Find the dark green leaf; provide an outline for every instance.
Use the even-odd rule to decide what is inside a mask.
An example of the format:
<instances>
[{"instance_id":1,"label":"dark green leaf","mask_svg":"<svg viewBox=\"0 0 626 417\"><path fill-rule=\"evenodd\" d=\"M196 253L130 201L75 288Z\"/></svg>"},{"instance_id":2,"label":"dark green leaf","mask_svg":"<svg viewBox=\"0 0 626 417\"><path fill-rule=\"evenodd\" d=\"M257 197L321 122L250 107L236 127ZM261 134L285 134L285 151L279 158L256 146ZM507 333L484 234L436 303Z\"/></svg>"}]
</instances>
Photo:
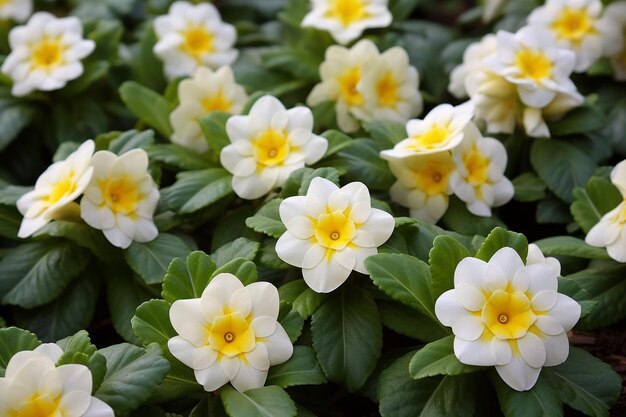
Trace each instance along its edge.
<instances>
[{"instance_id":1,"label":"dark green leaf","mask_svg":"<svg viewBox=\"0 0 626 417\"><path fill-rule=\"evenodd\" d=\"M528 242L525 236L520 233L511 232L499 227L493 230L482 244L476 255L477 258L487 261L500 249L504 247L508 247L513 248L517 253L525 264L528 251Z\"/></svg>"},{"instance_id":2,"label":"dark green leaf","mask_svg":"<svg viewBox=\"0 0 626 417\"><path fill-rule=\"evenodd\" d=\"M279 290L280 299L291 303L293 310L298 312L305 320L312 315L322 303L325 299L325 295L312 291L303 280L295 280L281 286Z\"/></svg>"},{"instance_id":3,"label":"dark green leaf","mask_svg":"<svg viewBox=\"0 0 626 417\"><path fill-rule=\"evenodd\" d=\"M211 256L214 260L217 266L220 267L237 258L242 258L250 261L254 259L260 247L260 243L241 237L217 249Z\"/></svg>"},{"instance_id":4,"label":"dark green leaf","mask_svg":"<svg viewBox=\"0 0 626 417\"><path fill-rule=\"evenodd\" d=\"M386 301L378 301L378 305L383 325L389 328L399 334L424 342L429 342L437 340L448 335L450 331L438 322L416 310L396 302Z\"/></svg>"},{"instance_id":5,"label":"dark green leaf","mask_svg":"<svg viewBox=\"0 0 626 417\"><path fill-rule=\"evenodd\" d=\"M258 273L255 265L252 261L242 258L236 258L215 270L212 277L214 277L222 273L229 273L236 276L245 286L258 280Z\"/></svg>"},{"instance_id":6,"label":"dark green leaf","mask_svg":"<svg viewBox=\"0 0 626 417\"><path fill-rule=\"evenodd\" d=\"M576 108L570 111L562 118L548 124L550 132L553 137L558 136L564 136L578 133L582 133L596 131L606 127L606 117L604 113L599 107L586 105L581 107Z\"/></svg>"},{"instance_id":7,"label":"dark green leaf","mask_svg":"<svg viewBox=\"0 0 626 417\"><path fill-rule=\"evenodd\" d=\"M316 359L313 349L307 346L294 346L294 351L293 355L287 362L270 368L266 385L276 385L285 388L298 385L319 385L327 382L325 377Z\"/></svg>"},{"instance_id":8,"label":"dark green leaf","mask_svg":"<svg viewBox=\"0 0 626 417\"><path fill-rule=\"evenodd\" d=\"M201 155L196 152L181 146L174 144L159 144L146 147L146 150L151 160L155 160L182 170L201 170L211 168L212 166L207 157Z\"/></svg>"},{"instance_id":9,"label":"dark green leaf","mask_svg":"<svg viewBox=\"0 0 626 417\"><path fill-rule=\"evenodd\" d=\"M349 181L360 181L366 184L372 190L378 190L387 192L395 180L389 169L387 162L379 157L379 151L373 141L364 139L354 140L352 145L348 148L339 153L339 156L346 160L349 166L349 170L346 176Z\"/></svg>"},{"instance_id":10,"label":"dark green leaf","mask_svg":"<svg viewBox=\"0 0 626 417\"><path fill-rule=\"evenodd\" d=\"M599 248L588 245L583 240L570 236L557 236L553 237L547 238L535 242L544 254L544 255L555 256L553 255L574 256L589 259L609 259L609 256L604 248Z\"/></svg>"},{"instance_id":11,"label":"dark green leaf","mask_svg":"<svg viewBox=\"0 0 626 417\"><path fill-rule=\"evenodd\" d=\"M364 128L371 136L376 145L377 149L380 151L393 148L398 143L408 137L405 125L405 123L394 121L387 121L378 120L366 123L365 122Z\"/></svg>"},{"instance_id":12,"label":"dark green leaf","mask_svg":"<svg viewBox=\"0 0 626 417\"><path fill-rule=\"evenodd\" d=\"M544 182L532 172L526 172L512 180L515 190L515 194L514 199L523 202L531 202L543 199L546 195L546 186Z\"/></svg>"},{"instance_id":13,"label":"dark green leaf","mask_svg":"<svg viewBox=\"0 0 626 417\"><path fill-rule=\"evenodd\" d=\"M136 343L137 339L135 338L131 324L131 320L135 313L136 308L145 301L151 299L154 294L134 278L130 272L125 269L112 269L108 271L106 279L107 285L107 299L112 322L114 329L127 341Z\"/></svg>"},{"instance_id":14,"label":"dark green leaf","mask_svg":"<svg viewBox=\"0 0 626 417\"><path fill-rule=\"evenodd\" d=\"M181 259L174 259L168 267L163 284L163 290L162 295L164 300L171 303L179 299L184 299L199 298L211 279L211 277L217 268L212 258L203 252L198 251L190 253L185 262Z\"/></svg>"},{"instance_id":15,"label":"dark green leaf","mask_svg":"<svg viewBox=\"0 0 626 417\"><path fill-rule=\"evenodd\" d=\"M420 379L437 375L457 375L479 371L481 368L463 364L455 356L453 347L454 337L455 336L451 335L428 344L418 351L411 360L409 366L409 372L414 379Z\"/></svg>"},{"instance_id":16,"label":"dark green leaf","mask_svg":"<svg viewBox=\"0 0 626 417\"><path fill-rule=\"evenodd\" d=\"M225 170L221 168L211 168L200 171L189 171L180 173L177 177L177 182L171 186L163 189L159 205L164 208L173 210L182 213L192 213L208 206L233 193L231 184L232 176Z\"/></svg>"},{"instance_id":17,"label":"dark green leaf","mask_svg":"<svg viewBox=\"0 0 626 417\"><path fill-rule=\"evenodd\" d=\"M257 232L266 234L273 237L278 238L286 231L286 228L280 219L279 208L282 199L273 199L262 207L255 215L246 220L246 225Z\"/></svg>"},{"instance_id":18,"label":"dark green leaf","mask_svg":"<svg viewBox=\"0 0 626 417\"><path fill-rule=\"evenodd\" d=\"M501 409L506 417L558 417L563 416L562 403L559 398L558 394L553 386L547 382L547 379L541 376L534 387L528 391L520 392L514 390L504 383L497 375L493 379Z\"/></svg>"},{"instance_id":19,"label":"dark green leaf","mask_svg":"<svg viewBox=\"0 0 626 417\"><path fill-rule=\"evenodd\" d=\"M598 222L602 216L617 206L623 199L616 187L607 179L599 177L591 177L584 188L575 188L573 192L575 201L571 204L571 212L576 222L583 230L586 234Z\"/></svg>"},{"instance_id":20,"label":"dark green leaf","mask_svg":"<svg viewBox=\"0 0 626 417\"><path fill-rule=\"evenodd\" d=\"M270 386L249 390L244 393L240 393L229 386L225 386L221 392L221 396L224 407L230 417L292 417L296 416L297 410L295 405L287 393L282 388L275 386Z\"/></svg>"},{"instance_id":21,"label":"dark green leaf","mask_svg":"<svg viewBox=\"0 0 626 417\"><path fill-rule=\"evenodd\" d=\"M16 352L27 350L33 350L41 344L36 335L28 331L13 327L9 327L7 328L0 328L0 377L4 377L5 370L10 360Z\"/></svg>"},{"instance_id":22,"label":"dark green leaf","mask_svg":"<svg viewBox=\"0 0 626 417\"><path fill-rule=\"evenodd\" d=\"M162 233L155 239L146 243L134 242L127 250L124 254L128 263L135 272L148 284L158 284L162 282L168 267L172 260L177 257L185 258L191 250L179 237L169 234Z\"/></svg>"},{"instance_id":23,"label":"dark green leaf","mask_svg":"<svg viewBox=\"0 0 626 417\"><path fill-rule=\"evenodd\" d=\"M231 143L227 133L225 125L230 116L231 115L227 113L214 111L199 120L200 125L204 134L206 140L210 148L218 152Z\"/></svg>"},{"instance_id":24,"label":"dark green leaf","mask_svg":"<svg viewBox=\"0 0 626 417\"><path fill-rule=\"evenodd\" d=\"M454 238L447 236L437 236L433 243L433 247L429 253L430 261L430 271L432 279L433 295L434 299L438 298L442 293L454 287L454 273L459 262L464 258L470 256L469 251Z\"/></svg>"},{"instance_id":25,"label":"dark green leaf","mask_svg":"<svg viewBox=\"0 0 626 417\"><path fill-rule=\"evenodd\" d=\"M503 227L506 225L496 217L485 217L477 216L469 212L464 203L456 197L451 197L449 201L449 206L441 221L447 228L463 234L470 235L476 234L485 235L495 227Z\"/></svg>"},{"instance_id":26,"label":"dark green leaf","mask_svg":"<svg viewBox=\"0 0 626 417\"><path fill-rule=\"evenodd\" d=\"M109 143L109 150L116 154L121 155L133 149L142 148L152 145L154 142L154 133L152 130L148 130L139 132L135 130L131 130L121 134Z\"/></svg>"},{"instance_id":27,"label":"dark green leaf","mask_svg":"<svg viewBox=\"0 0 626 417\"><path fill-rule=\"evenodd\" d=\"M329 145L324 157L327 157L333 155L342 150L348 147L352 144L353 140L351 137L337 130L329 130L320 135L327 139Z\"/></svg>"},{"instance_id":28,"label":"dark green leaf","mask_svg":"<svg viewBox=\"0 0 626 417\"><path fill-rule=\"evenodd\" d=\"M123 101L130 110L140 119L166 137L170 137L173 131L169 122L170 106L168 102L160 95L152 90L141 85L133 81L126 81L120 88L120 95Z\"/></svg>"}]
</instances>

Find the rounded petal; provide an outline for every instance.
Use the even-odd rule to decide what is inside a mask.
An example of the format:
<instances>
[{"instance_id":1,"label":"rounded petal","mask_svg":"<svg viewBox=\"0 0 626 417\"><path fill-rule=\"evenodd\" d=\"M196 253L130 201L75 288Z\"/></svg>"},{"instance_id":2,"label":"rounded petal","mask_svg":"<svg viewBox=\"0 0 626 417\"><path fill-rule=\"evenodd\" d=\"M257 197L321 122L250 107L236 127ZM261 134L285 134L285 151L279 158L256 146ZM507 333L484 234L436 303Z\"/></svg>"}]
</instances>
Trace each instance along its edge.
<instances>
[{"instance_id":1,"label":"rounded petal","mask_svg":"<svg viewBox=\"0 0 626 417\"><path fill-rule=\"evenodd\" d=\"M195 377L198 383L202 384L205 391L210 392L214 391L218 389L227 383L228 383L229 379L223 370L220 362L216 362L206 369L198 370L194 370Z\"/></svg>"},{"instance_id":2,"label":"rounded petal","mask_svg":"<svg viewBox=\"0 0 626 417\"><path fill-rule=\"evenodd\" d=\"M346 281L352 270L345 268L331 256L330 259L321 262L312 268L302 270L303 277L308 286L316 292L321 293L327 293L332 291L339 287L342 283Z\"/></svg>"},{"instance_id":3,"label":"rounded petal","mask_svg":"<svg viewBox=\"0 0 626 417\"><path fill-rule=\"evenodd\" d=\"M91 397L91 401L89 407L81 417L115 417L112 408L107 404L101 400L95 397Z\"/></svg>"},{"instance_id":4,"label":"rounded petal","mask_svg":"<svg viewBox=\"0 0 626 417\"><path fill-rule=\"evenodd\" d=\"M529 331L527 334L517 340L519 351L522 357L527 364L534 368L538 368L544 365L546 358L546 350L542 341L539 337Z\"/></svg>"},{"instance_id":5,"label":"rounded petal","mask_svg":"<svg viewBox=\"0 0 626 417\"><path fill-rule=\"evenodd\" d=\"M521 356L513 356L512 360L505 365L496 365L496 370L505 383L517 391L526 391L531 389L537 381L541 368L534 368L530 366L523 360Z\"/></svg>"},{"instance_id":6,"label":"rounded petal","mask_svg":"<svg viewBox=\"0 0 626 417\"><path fill-rule=\"evenodd\" d=\"M504 274L507 280L512 280L518 270L525 266L518 253L513 249L509 247L505 247L498 250L489 260L489 264L497 266Z\"/></svg>"},{"instance_id":7,"label":"rounded petal","mask_svg":"<svg viewBox=\"0 0 626 417\"><path fill-rule=\"evenodd\" d=\"M497 363L495 354L491 346L490 342L484 342L480 339L473 341L466 341L457 337L454 340L454 353L461 363L478 366L492 366Z\"/></svg>"},{"instance_id":8,"label":"rounded petal","mask_svg":"<svg viewBox=\"0 0 626 417\"><path fill-rule=\"evenodd\" d=\"M436 300L435 307L435 313L439 321L446 326L451 327L458 321L472 314L461 304L457 298L456 291L454 288L445 292Z\"/></svg>"},{"instance_id":9,"label":"rounded petal","mask_svg":"<svg viewBox=\"0 0 626 417\"><path fill-rule=\"evenodd\" d=\"M242 363L239 368L237 373L231 380L232 385L238 392L244 392L251 389L263 387L267 378L268 370L262 371L257 369L250 364Z\"/></svg>"},{"instance_id":10,"label":"rounded petal","mask_svg":"<svg viewBox=\"0 0 626 417\"><path fill-rule=\"evenodd\" d=\"M452 329L455 336L466 341L474 341L478 339L482 334L485 329L485 327L480 317L473 315L469 315L458 320L452 325Z\"/></svg>"},{"instance_id":11,"label":"rounded petal","mask_svg":"<svg viewBox=\"0 0 626 417\"><path fill-rule=\"evenodd\" d=\"M254 317L267 316L276 320L279 312L279 297L278 292L275 286L266 282L257 282L248 285L246 288L252 299L252 309L251 313Z\"/></svg>"},{"instance_id":12,"label":"rounded petal","mask_svg":"<svg viewBox=\"0 0 626 417\"><path fill-rule=\"evenodd\" d=\"M268 354L269 361L272 366L280 364L287 361L293 355L293 346L288 335L280 323L277 323L275 331L273 334L265 338L264 344L266 345Z\"/></svg>"},{"instance_id":13,"label":"rounded petal","mask_svg":"<svg viewBox=\"0 0 626 417\"><path fill-rule=\"evenodd\" d=\"M565 362L569 353L569 340L566 333L564 332L555 336L547 335L542 335L542 341L545 347L546 353L546 360L544 366L555 366Z\"/></svg>"},{"instance_id":14,"label":"rounded petal","mask_svg":"<svg viewBox=\"0 0 626 417\"><path fill-rule=\"evenodd\" d=\"M549 317L555 320L563 327L564 331L570 331L579 320L581 313L581 308L580 304L568 296L557 293L557 298L555 303L548 313Z\"/></svg>"}]
</instances>

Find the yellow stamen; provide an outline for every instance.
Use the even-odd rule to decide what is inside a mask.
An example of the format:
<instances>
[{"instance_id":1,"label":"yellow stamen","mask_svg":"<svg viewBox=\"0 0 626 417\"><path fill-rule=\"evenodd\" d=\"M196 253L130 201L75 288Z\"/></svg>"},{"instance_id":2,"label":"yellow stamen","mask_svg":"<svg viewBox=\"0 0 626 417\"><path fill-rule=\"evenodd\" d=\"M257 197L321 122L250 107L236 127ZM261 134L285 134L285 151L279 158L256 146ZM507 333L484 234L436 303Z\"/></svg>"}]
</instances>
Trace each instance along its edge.
<instances>
[{"instance_id":1,"label":"yellow stamen","mask_svg":"<svg viewBox=\"0 0 626 417\"><path fill-rule=\"evenodd\" d=\"M361 105L364 101L364 97L357 91L357 86L360 81L361 77L361 72L360 68L354 68L344 72L338 79L340 85L340 89L341 95L343 99L347 104L356 106Z\"/></svg>"},{"instance_id":2,"label":"yellow stamen","mask_svg":"<svg viewBox=\"0 0 626 417\"><path fill-rule=\"evenodd\" d=\"M530 78L536 81L540 81L550 76L552 69L552 64L548 57L540 50L523 49L518 51L515 57L515 65L521 71L520 78Z\"/></svg>"},{"instance_id":3,"label":"yellow stamen","mask_svg":"<svg viewBox=\"0 0 626 417\"><path fill-rule=\"evenodd\" d=\"M63 48L60 37L54 38L45 37L32 47L32 65L37 69L41 69L45 71L49 71L63 64L64 63Z\"/></svg>"},{"instance_id":4,"label":"yellow stamen","mask_svg":"<svg viewBox=\"0 0 626 417\"><path fill-rule=\"evenodd\" d=\"M584 10L577 10L566 7L552 25L553 30L559 38L569 40L575 43L580 43L586 35L597 33L594 26L594 19L589 16Z\"/></svg>"},{"instance_id":5,"label":"yellow stamen","mask_svg":"<svg viewBox=\"0 0 626 417\"><path fill-rule=\"evenodd\" d=\"M367 12L364 0L332 0L326 15L326 17L339 20L346 27L355 22L369 18L370 14Z\"/></svg>"},{"instance_id":6,"label":"yellow stamen","mask_svg":"<svg viewBox=\"0 0 626 417\"><path fill-rule=\"evenodd\" d=\"M391 72L389 72L380 79L377 86L378 100L381 105L385 107L395 107L399 100L398 93L398 83Z\"/></svg>"},{"instance_id":7,"label":"yellow stamen","mask_svg":"<svg viewBox=\"0 0 626 417\"><path fill-rule=\"evenodd\" d=\"M464 155L463 160L468 173L468 182L473 185L482 185L487 181L489 169L491 164L491 160L487 158L474 146L471 151Z\"/></svg>"},{"instance_id":8,"label":"yellow stamen","mask_svg":"<svg viewBox=\"0 0 626 417\"><path fill-rule=\"evenodd\" d=\"M230 357L249 352L256 346L256 339L254 331L244 316L239 311L216 318L213 322L207 326L207 341L209 346L222 354Z\"/></svg>"},{"instance_id":9,"label":"yellow stamen","mask_svg":"<svg viewBox=\"0 0 626 417\"><path fill-rule=\"evenodd\" d=\"M182 50L198 60L201 56L214 50L214 35L202 26L192 26L183 33L183 42L181 46Z\"/></svg>"},{"instance_id":10,"label":"yellow stamen","mask_svg":"<svg viewBox=\"0 0 626 417\"><path fill-rule=\"evenodd\" d=\"M286 132L270 129L259 135L253 142L257 162L263 166L275 166L279 165L289 156L291 149Z\"/></svg>"},{"instance_id":11,"label":"yellow stamen","mask_svg":"<svg viewBox=\"0 0 626 417\"><path fill-rule=\"evenodd\" d=\"M35 393L26 401L21 404L21 408L8 411L8 417L47 417L59 415L65 415L63 412L59 413L59 405L61 397L52 398L48 393Z\"/></svg>"},{"instance_id":12,"label":"yellow stamen","mask_svg":"<svg viewBox=\"0 0 626 417\"><path fill-rule=\"evenodd\" d=\"M209 112L214 111L231 112L232 106L231 101L226 98L221 91L216 95L211 97L207 97L202 100L202 105L205 111Z\"/></svg>"},{"instance_id":13,"label":"yellow stamen","mask_svg":"<svg viewBox=\"0 0 626 417\"><path fill-rule=\"evenodd\" d=\"M103 196L104 202L112 212L129 215L133 214L140 202L144 199L144 195L141 194L136 183L130 178L125 176L118 178L110 178L100 182L99 186Z\"/></svg>"}]
</instances>

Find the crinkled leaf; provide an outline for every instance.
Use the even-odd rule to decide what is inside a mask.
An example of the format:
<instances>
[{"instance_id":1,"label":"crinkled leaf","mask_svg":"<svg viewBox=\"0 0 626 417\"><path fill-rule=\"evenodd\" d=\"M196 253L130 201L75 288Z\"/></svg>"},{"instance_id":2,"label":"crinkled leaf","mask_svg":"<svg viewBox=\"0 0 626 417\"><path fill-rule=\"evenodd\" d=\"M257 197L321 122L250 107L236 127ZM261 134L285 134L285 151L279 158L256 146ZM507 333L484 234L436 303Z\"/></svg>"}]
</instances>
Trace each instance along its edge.
<instances>
[{"instance_id":1,"label":"crinkled leaf","mask_svg":"<svg viewBox=\"0 0 626 417\"><path fill-rule=\"evenodd\" d=\"M241 237L220 247L211 256L214 260L217 266L220 267L237 258L243 258L249 260L253 260L255 257L260 247L260 243Z\"/></svg>"},{"instance_id":2,"label":"crinkled leaf","mask_svg":"<svg viewBox=\"0 0 626 417\"><path fill-rule=\"evenodd\" d=\"M287 229L280 219L279 208L282 199L273 199L262 207L254 216L250 217L246 220L246 225L251 228L260 233L264 233L272 237L279 238Z\"/></svg>"},{"instance_id":3,"label":"crinkled leaf","mask_svg":"<svg viewBox=\"0 0 626 417\"><path fill-rule=\"evenodd\" d=\"M172 261L168 268L164 279L162 295L164 300L171 303L179 299L186 299L199 298L206 287L217 268L212 258L203 252L196 251L189 254L185 261L179 258Z\"/></svg>"},{"instance_id":4,"label":"crinkled leaf","mask_svg":"<svg viewBox=\"0 0 626 417\"><path fill-rule=\"evenodd\" d=\"M176 236L171 234L161 233L156 239L145 243L135 242L125 251L124 255L130 267L148 284L159 284L162 282L168 267L173 259L179 257L184 258L190 253L191 249L185 244L183 240Z\"/></svg>"},{"instance_id":5,"label":"crinkled leaf","mask_svg":"<svg viewBox=\"0 0 626 417\"><path fill-rule=\"evenodd\" d=\"M0 377L4 377L5 370L10 360L17 352L25 350L33 350L41 344L36 335L28 331L20 329L16 327L10 327L6 328L0 328Z\"/></svg>"},{"instance_id":6,"label":"crinkled leaf","mask_svg":"<svg viewBox=\"0 0 626 417\"><path fill-rule=\"evenodd\" d=\"M313 349L307 346L295 346L293 355L287 362L270 368L266 385L276 385L285 388L298 385L319 385L327 382L325 377L316 359Z\"/></svg>"},{"instance_id":7,"label":"crinkled leaf","mask_svg":"<svg viewBox=\"0 0 626 417\"><path fill-rule=\"evenodd\" d=\"M499 250L504 247L509 247L514 249L525 264L528 251L528 242L526 238L523 234L509 231L499 227L493 230L487 237L476 254L476 258L477 258L487 261Z\"/></svg>"},{"instance_id":8,"label":"crinkled leaf","mask_svg":"<svg viewBox=\"0 0 626 417\"><path fill-rule=\"evenodd\" d=\"M159 207L185 214L193 213L214 203L233 193L231 184L232 176L225 170L221 168L211 168L206 170L196 171L188 171L180 173L177 177L177 182L166 188L162 189L161 199L159 203Z\"/></svg>"}]
</instances>

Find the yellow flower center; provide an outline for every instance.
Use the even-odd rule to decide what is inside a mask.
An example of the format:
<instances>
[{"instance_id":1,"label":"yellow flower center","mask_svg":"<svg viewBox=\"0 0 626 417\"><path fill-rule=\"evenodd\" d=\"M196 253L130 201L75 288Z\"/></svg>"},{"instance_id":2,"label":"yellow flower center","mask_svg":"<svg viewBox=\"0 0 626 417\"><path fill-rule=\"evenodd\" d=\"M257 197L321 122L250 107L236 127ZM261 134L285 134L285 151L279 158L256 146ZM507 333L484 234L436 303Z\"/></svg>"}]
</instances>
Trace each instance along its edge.
<instances>
[{"instance_id":1,"label":"yellow flower center","mask_svg":"<svg viewBox=\"0 0 626 417\"><path fill-rule=\"evenodd\" d=\"M214 48L214 35L202 26L192 26L183 33L183 44L181 45L181 49L188 54L193 56L195 59L199 59L204 54L212 52Z\"/></svg>"},{"instance_id":2,"label":"yellow flower center","mask_svg":"<svg viewBox=\"0 0 626 417\"><path fill-rule=\"evenodd\" d=\"M59 413L59 404L61 399L60 396L56 398L51 398L48 394L35 393L29 400L23 403L20 409L8 411L8 417L52 417L58 415L66 415L63 413Z\"/></svg>"},{"instance_id":3,"label":"yellow flower center","mask_svg":"<svg viewBox=\"0 0 626 417\"><path fill-rule=\"evenodd\" d=\"M419 136L413 136L410 143L406 146L410 150L417 151L421 151L433 149L441 147L448 141L451 131L447 125L443 126L435 124L430 130Z\"/></svg>"},{"instance_id":4,"label":"yellow flower center","mask_svg":"<svg viewBox=\"0 0 626 417\"><path fill-rule=\"evenodd\" d=\"M561 13L557 20L552 24L552 28L559 38L569 40L578 43L587 35L595 33L594 20L583 10L577 10L566 7Z\"/></svg>"},{"instance_id":5,"label":"yellow flower center","mask_svg":"<svg viewBox=\"0 0 626 417\"><path fill-rule=\"evenodd\" d=\"M206 112L210 112L215 111L230 112L232 108L232 102L226 98L221 91L214 96L208 97L202 100L202 105Z\"/></svg>"},{"instance_id":6,"label":"yellow flower center","mask_svg":"<svg viewBox=\"0 0 626 417\"><path fill-rule=\"evenodd\" d=\"M132 215L136 209L138 204L142 201L144 197L140 192L136 183L130 178L125 176L118 178L111 178L100 182L99 186L103 194L104 202L112 212L121 214Z\"/></svg>"},{"instance_id":7,"label":"yellow flower center","mask_svg":"<svg viewBox=\"0 0 626 417\"><path fill-rule=\"evenodd\" d=\"M77 184L74 180L74 174L72 171L69 176L65 179L59 182L54 185L50 194L46 197L47 203L51 204L51 205L56 203L64 197L71 194L76 191Z\"/></svg>"},{"instance_id":8,"label":"yellow flower center","mask_svg":"<svg viewBox=\"0 0 626 417\"><path fill-rule=\"evenodd\" d=\"M552 69L552 63L542 51L527 49L523 49L518 51L515 58L515 65L521 71L520 78L530 78L536 81L540 81L550 76Z\"/></svg>"},{"instance_id":9,"label":"yellow flower center","mask_svg":"<svg viewBox=\"0 0 626 417\"><path fill-rule=\"evenodd\" d=\"M345 71L338 79L340 85L340 89L341 95L343 99L348 105L352 105L357 106L362 104L364 100L363 96L357 91L357 86L361 78L361 72L360 68L355 68Z\"/></svg>"},{"instance_id":10,"label":"yellow flower center","mask_svg":"<svg viewBox=\"0 0 626 417\"><path fill-rule=\"evenodd\" d=\"M473 185L479 185L483 184L487 181L489 169L491 164L491 160L487 158L474 146L471 151L464 155L463 161L468 173L468 182Z\"/></svg>"},{"instance_id":11,"label":"yellow flower center","mask_svg":"<svg viewBox=\"0 0 626 417\"><path fill-rule=\"evenodd\" d=\"M395 106L399 100L398 91L398 83L391 72L389 72L380 79L377 86L378 100L381 105L385 107L395 107Z\"/></svg>"},{"instance_id":12,"label":"yellow flower center","mask_svg":"<svg viewBox=\"0 0 626 417\"><path fill-rule=\"evenodd\" d=\"M256 345L256 339L254 331L249 322L242 314L238 312L224 315L215 319L213 323L207 326L207 335L208 345L215 350L226 356L231 357L244 353L250 352Z\"/></svg>"},{"instance_id":13,"label":"yellow flower center","mask_svg":"<svg viewBox=\"0 0 626 417\"><path fill-rule=\"evenodd\" d=\"M357 21L365 19L370 16L366 9L366 1L360 0L331 0L329 8L325 17L339 20L346 27Z\"/></svg>"},{"instance_id":14,"label":"yellow flower center","mask_svg":"<svg viewBox=\"0 0 626 417\"><path fill-rule=\"evenodd\" d=\"M343 250L352 240L356 234L356 225L349 218L346 212L335 211L333 212L319 215L316 222L315 229L315 241L324 247L331 250Z\"/></svg>"},{"instance_id":15,"label":"yellow flower center","mask_svg":"<svg viewBox=\"0 0 626 417\"><path fill-rule=\"evenodd\" d=\"M517 339L524 336L529 330L534 323L537 317L531 308L531 304L527 295L507 288L506 290L497 290L492 293L483 307L481 316L483 322L496 338L503 340Z\"/></svg>"},{"instance_id":16,"label":"yellow flower center","mask_svg":"<svg viewBox=\"0 0 626 417\"><path fill-rule=\"evenodd\" d=\"M454 169L454 164L451 158L449 159L431 160L419 167L419 169L414 171L416 188L417 188L429 196L442 194L446 192L448 185L449 176Z\"/></svg>"},{"instance_id":17,"label":"yellow flower center","mask_svg":"<svg viewBox=\"0 0 626 417\"><path fill-rule=\"evenodd\" d=\"M60 37L54 38L45 37L32 47L32 66L36 69L41 69L45 71L49 71L63 64L64 60L63 53L64 49L61 43Z\"/></svg>"},{"instance_id":18,"label":"yellow flower center","mask_svg":"<svg viewBox=\"0 0 626 417\"><path fill-rule=\"evenodd\" d=\"M264 166L276 166L281 164L288 156L292 150L289 143L286 132L270 129L259 135L253 142L257 162Z\"/></svg>"}]
</instances>

